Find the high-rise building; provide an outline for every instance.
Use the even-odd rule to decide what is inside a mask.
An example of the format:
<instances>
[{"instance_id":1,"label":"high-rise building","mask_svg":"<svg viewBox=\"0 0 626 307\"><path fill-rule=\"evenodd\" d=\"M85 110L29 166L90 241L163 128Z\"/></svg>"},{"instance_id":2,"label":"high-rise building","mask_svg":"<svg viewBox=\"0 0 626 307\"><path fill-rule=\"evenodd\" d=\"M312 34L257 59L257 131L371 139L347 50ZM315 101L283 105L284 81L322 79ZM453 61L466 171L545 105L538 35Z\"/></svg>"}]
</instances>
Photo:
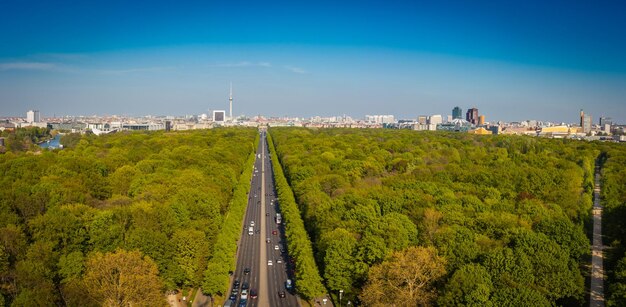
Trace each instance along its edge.
<instances>
[{"instance_id":1,"label":"high-rise building","mask_svg":"<svg viewBox=\"0 0 626 307\"><path fill-rule=\"evenodd\" d=\"M583 109L580 109L580 127L583 127L584 125L584 113Z\"/></svg>"},{"instance_id":2,"label":"high-rise building","mask_svg":"<svg viewBox=\"0 0 626 307\"><path fill-rule=\"evenodd\" d=\"M460 107L456 106L452 111L452 118L455 119L462 119L462 109Z\"/></svg>"},{"instance_id":3,"label":"high-rise building","mask_svg":"<svg viewBox=\"0 0 626 307\"><path fill-rule=\"evenodd\" d=\"M224 122L225 120L225 111L221 110L214 110L213 113L213 121L216 122Z\"/></svg>"},{"instance_id":4,"label":"high-rise building","mask_svg":"<svg viewBox=\"0 0 626 307\"><path fill-rule=\"evenodd\" d=\"M427 124L428 116L424 115L419 115L417 119L417 121L418 123L423 125Z\"/></svg>"},{"instance_id":5,"label":"high-rise building","mask_svg":"<svg viewBox=\"0 0 626 307\"><path fill-rule=\"evenodd\" d=\"M481 126L485 124L485 117L484 115L480 115L478 118L478 125Z\"/></svg>"},{"instance_id":6,"label":"high-rise building","mask_svg":"<svg viewBox=\"0 0 626 307\"><path fill-rule=\"evenodd\" d=\"M30 123L36 123L40 122L40 112L37 110L29 110L27 113L27 122Z\"/></svg>"},{"instance_id":7,"label":"high-rise building","mask_svg":"<svg viewBox=\"0 0 626 307\"><path fill-rule=\"evenodd\" d=\"M599 124L602 128L603 127L606 125L612 125L612 118L608 117L600 117L599 120Z\"/></svg>"},{"instance_id":8,"label":"high-rise building","mask_svg":"<svg viewBox=\"0 0 626 307\"><path fill-rule=\"evenodd\" d=\"M580 111L580 125L583 131L583 133L587 133L591 132L592 123L592 119L591 115L588 115L584 113L582 109Z\"/></svg>"},{"instance_id":9,"label":"high-rise building","mask_svg":"<svg viewBox=\"0 0 626 307\"><path fill-rule=\"evenodd\" d=\"M478 123L478 109L476 108L471 108L467 110L466 116L466 120L474 125L477 125Z\"/></svg>"},{"instance_id":10,"label":"high-rise building","mask_svg":"<svg viewBox=\"0 0 626 307\"><path fill-rule=\"evenodd\" d=\"M443 119L441 115L433 115L429 117L428 124L434 125L441 124L443 121Z\"/></svg>"}]
</instances>

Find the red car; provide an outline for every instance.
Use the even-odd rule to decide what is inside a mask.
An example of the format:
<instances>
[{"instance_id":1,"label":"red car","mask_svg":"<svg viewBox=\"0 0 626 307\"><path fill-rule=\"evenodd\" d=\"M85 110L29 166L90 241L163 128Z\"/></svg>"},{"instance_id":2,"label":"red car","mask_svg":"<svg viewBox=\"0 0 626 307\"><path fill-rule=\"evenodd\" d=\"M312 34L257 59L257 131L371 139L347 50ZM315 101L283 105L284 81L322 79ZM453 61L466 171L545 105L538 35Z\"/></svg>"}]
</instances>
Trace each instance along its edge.
<instances>
[{"instance_id":1,"label":"red car","mask_svg":"<svg viewBox=\"0 0 626 307\"><path fill-rule=\"evenodd\" d=\"M272 233L273 235L277 235L277 230L273 230Z\"/></svg>"}]
</instances>

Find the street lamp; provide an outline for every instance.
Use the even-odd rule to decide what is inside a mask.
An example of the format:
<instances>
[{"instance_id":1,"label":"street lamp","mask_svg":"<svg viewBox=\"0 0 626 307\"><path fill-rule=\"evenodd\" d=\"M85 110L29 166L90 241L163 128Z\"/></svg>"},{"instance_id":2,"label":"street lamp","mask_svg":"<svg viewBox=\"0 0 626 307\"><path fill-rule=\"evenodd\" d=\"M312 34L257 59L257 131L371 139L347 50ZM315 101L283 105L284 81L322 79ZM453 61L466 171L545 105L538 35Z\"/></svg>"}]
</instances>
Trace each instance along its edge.
<instances>
[{"instance_id":1,"label":"street lamp","mask_svg":"<svg viewBox=\"0 0 626 307\"><path fill-rule=\"evenodd\" d=\"M341 307L342 295L344 291L345 290L341 289L339 291L339 306Z\"/></svg>"}]
</instances>

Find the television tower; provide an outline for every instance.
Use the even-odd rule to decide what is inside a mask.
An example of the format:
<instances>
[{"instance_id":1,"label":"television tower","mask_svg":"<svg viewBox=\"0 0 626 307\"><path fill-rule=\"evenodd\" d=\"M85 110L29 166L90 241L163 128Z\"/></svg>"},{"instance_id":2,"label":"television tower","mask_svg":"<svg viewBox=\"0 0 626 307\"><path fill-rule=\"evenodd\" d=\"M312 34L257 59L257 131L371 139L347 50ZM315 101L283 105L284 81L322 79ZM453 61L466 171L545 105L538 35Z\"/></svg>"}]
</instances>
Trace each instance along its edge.
<instances>
[{"instance_id":1,"label":"television tower","mask_svg":"<svg viewBox=\"0 0 626 307\"><path fill-rule=\"evenodd\" d=\"M229 116L231 121L233 121L232 106L233 101L232 88L232 82L230 82L230 87L229 104Z\"/></svg>"}]
</instances>

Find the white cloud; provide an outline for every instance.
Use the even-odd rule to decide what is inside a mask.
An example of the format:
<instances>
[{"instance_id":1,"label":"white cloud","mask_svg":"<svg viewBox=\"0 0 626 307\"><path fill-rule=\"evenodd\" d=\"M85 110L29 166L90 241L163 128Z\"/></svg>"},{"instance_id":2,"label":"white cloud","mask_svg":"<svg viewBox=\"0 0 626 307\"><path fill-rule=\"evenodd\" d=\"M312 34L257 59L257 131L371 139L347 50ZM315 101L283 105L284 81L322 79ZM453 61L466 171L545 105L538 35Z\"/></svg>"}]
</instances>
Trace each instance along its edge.
<instances>
[{"instance_id":1,"label":"white cloud","mask_svg":"<svg viewBox=\"0 0 626 307\"><path fill-rule=\"evenodd\" d=\"M174 69L173 68L175 67L168 66L164 67L141 67L124 69L112 70L100 70L97 72L104 74L126 74L131 73L152 72L157 72Z\"/></svg>"},{"instance_id":2,"label":"white cloud","mask_svg":"<svg viewBox=\"0 0 626 307\"><path fill-rule=\"evenodd\" d=\"M86 54L80 53L44 53L40 54L37 54L33 56L33 58L38 59L44 60L46 59L50 60L67 61L72 61L88 59L90 57Z\"/></svg>"},{"instance_id":3,"label":"white cloud","mask_svg":"<svg viewBox=\"0 0 626 307\"><path fill-rule=\"evenodd\" d=\"M58 67L53 63L31 62L6 62L4 63L0 63L0 71L17 70L52 70Z\"/></svg>"},{"instance_id":4,"label":"white cloud","mask_svg":"<svg viewBox=\"0 0 626 307\"><path fill-rule=\"evenodd\" d=\"M304 69L299 67L293 66L284 66L284 68L294 73L301 74L306 74L309 72Z\"/></svg>"},{"instance_id":5,"label":"white cloud","mask_svg":"<svg viewBox=\"0 0 626 307\"><path fill-rule=\"evenodd\" d=\"M242 62L230 63L221 63L210 65L210 67L270 67L272 66L270 62L258 62L240 61Z\"/></svg>"}]
</instances>

